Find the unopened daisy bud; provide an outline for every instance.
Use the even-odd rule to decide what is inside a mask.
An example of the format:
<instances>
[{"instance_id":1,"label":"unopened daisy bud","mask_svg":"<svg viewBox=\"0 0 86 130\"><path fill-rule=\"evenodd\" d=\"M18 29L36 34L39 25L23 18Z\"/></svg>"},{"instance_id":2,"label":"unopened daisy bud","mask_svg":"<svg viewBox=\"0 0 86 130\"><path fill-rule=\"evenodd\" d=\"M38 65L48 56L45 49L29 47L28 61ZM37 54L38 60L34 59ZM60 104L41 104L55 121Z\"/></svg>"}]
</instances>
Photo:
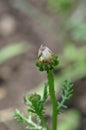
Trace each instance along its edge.
<instances>
[{"instance_id":1,"label":"unopened daisy bud","mask_svg":"<svg viewBox=\"0 0 86 130\"><path fill-rule=\"evenodd\" d=\"M29 97L29 101L32 102L39 102L37 101L41 100L41 96L40 95L35 93L36 94L31 94Z\"/></svg>"},{"instance_id":2,"label":"unopened daisy bud","mask_svg":"<svg viewBox=\"0 0 86 130\"><path fill-rule=\"evenodd\" d=\"M47 46L41 45L41 47L39 49L38 54L38 58L37 65L41 71L47 70L45 71L47 71L54 68L58 63L58 58Z\"/></svg>"},{"instance_id":3,"label":"unopened daisy bud","mask_svg":"<svg viewBox=\"0 0 86 130\"><path fill-rule=\"evenodd\" d=\"M54 55L50 49L48 47L41 45L41 47L39 49L38 54L38 58L39 62L43 63L47 63L51 61L52 60Z\"/></svg>"}]
</instances>

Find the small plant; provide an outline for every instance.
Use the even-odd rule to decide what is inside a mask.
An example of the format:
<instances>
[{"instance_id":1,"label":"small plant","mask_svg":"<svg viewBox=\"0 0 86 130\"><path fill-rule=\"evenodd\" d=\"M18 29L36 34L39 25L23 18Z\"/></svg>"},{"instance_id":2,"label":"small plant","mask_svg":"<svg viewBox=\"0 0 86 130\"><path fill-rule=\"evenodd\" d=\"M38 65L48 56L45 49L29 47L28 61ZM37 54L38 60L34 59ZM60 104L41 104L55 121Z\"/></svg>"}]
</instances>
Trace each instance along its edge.
<instances>
[{"instance_id":1,"label":"small plant","mask_svg":"<svg viewBox=\"0 0 86 130\"><path fill-rule=\"evenodd\" d=\"M54 69L58 64L59 63L58 58L48 47L41 45L41 46L38 53L38 58L36 64L40 71L46 71L47 75L48 82L46 84L45 82L43 95L42 98L39 94L35 93L34 93L30 95L26 95L24 98L24 102L27 106L27 110L29 114L29 117L27 118L18 110L17 109L14 113L14 116L17 120L19 122L26 123L27 127L25 127L29 130L58 130L58 115L61 111L62 108L67 108L66 104L65 106L65 101L69 100L71 98L73 90L73 84L69 81L66 80L63 85L62 90L61 97L61 101L58 101L55 94L54 77L53 69L54 71ZM52 106L52 128L49 128L49 126L46 120L45 119L45 107L47 99L50 95L50 99ZM35 117L35 122L34 120Z\"/></svg>"}]
</instances>

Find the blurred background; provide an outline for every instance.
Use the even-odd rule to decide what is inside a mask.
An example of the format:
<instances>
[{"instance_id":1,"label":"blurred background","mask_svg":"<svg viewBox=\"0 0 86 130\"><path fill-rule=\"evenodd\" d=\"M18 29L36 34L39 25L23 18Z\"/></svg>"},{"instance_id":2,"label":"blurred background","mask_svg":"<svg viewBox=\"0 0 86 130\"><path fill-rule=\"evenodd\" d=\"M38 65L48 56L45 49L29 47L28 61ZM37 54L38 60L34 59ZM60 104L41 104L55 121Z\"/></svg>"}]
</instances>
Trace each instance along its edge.
<instances>
[{"instance_id":1,"label":"blurred background","mask_svg":"<svg viewBox=\"0 0 86 130\"><path fill-rule=\"evenodd\" d=\"M24 130L24 127L19 124L13 119L12 112L17 108L24 112L25 114L26 106L23 105L23 96L27 93L34 92L36 91L42 94L43 89L42 85L46 80L46 74L39 72L36 66L35 67L35 62L37 58L38 50L41 44L43 44L47 46L59 56L60 62L58 66L55 71L55 79L57 98L58 96L58 92L62 85L62 82L66 79L71 80L74 84L74 92L73 96L70 101L66 102L68 109L62 113L59 117L59 123L63 122L63 124L64 128L60 128L60 130L67 130L66 126L64 125L68 123L67 120L70 120L69 126L68 130L82 130L86 130L86 0L0 0L0 130ZM50 104L48 101L48 107L46 119L50 122L51 114ZM69 110L74 109L71 111Z\"/></svg>"}]
</instances>

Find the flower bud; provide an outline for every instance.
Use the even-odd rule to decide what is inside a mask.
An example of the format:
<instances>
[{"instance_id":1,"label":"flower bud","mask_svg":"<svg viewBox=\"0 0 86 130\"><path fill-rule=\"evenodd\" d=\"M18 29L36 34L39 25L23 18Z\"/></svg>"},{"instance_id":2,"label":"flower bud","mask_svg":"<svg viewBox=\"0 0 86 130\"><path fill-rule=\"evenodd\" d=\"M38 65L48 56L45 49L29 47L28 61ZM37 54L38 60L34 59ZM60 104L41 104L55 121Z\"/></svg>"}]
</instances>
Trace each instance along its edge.
<instances>
[{"instance_id":1,"label":"flower bud","mask_svg":"<svg viewBox=\"0 0 86 130\"><path fill-rule=\"evenodd\" d=\"M47 46L41 45L40 49L39 47L38 56L38 60L36 64L39 68L39 70L43 71L46 70L47 71L53 69L58 63L58 58Z\"/></svg>"},{"instance_id":2,"label":"flower bud","mask_svg":"<svg viewBox=\"0 0 86 130\"><path fill-rule=\"evenodd\" d=\"M36 94L31 94L29 98L29 101L34 102L39 102L37 101L41 100L41 96L40 95L35 93Z\"/></svg>"},{"instance_id":3,"label":"flower bud","mask_svg":"<svg viewBox=\"0 0 86 130\"><path fill-rule=\"evenodd\" d=\"M39 62L44 63L48 63L52 61L54 56L54 54L48 47L41 45L40 49L39 47L38 58Z\"/></svg>"}]
</instances>

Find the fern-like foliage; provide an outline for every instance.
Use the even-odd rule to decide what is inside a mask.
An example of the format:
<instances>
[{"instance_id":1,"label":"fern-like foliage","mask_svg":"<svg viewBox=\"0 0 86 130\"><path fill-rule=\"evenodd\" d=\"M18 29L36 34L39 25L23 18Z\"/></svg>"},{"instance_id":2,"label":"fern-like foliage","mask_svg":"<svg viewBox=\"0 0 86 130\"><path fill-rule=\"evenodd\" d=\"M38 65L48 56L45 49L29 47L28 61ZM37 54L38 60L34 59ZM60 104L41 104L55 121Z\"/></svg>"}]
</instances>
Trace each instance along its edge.
<instances>
[{"instance_id":1,"label":"fern-like foliage","mask_svg":"<svg viewBox=\"0 0 86 130\"><path fill-rule=\"evenodd\" d=\"M58 105L58 112L62 111L61 110L61 108L67 108L67 105L66 107L65 102L71 98L73 94L73 84L69 81L65 80L64 83L63 88L62 86L62 90L61 99L62 99L60 103L59 101L57 105Z\"/></svg>"},{"instance_id":2,"label":"fern-like foliage","mask_svg":"<svg viewBox=\"0 0 86 130\"><path fill-rule=\"evenodd\" d=\"M27 124L26 129L29 130L44 130L44 128L39 124L35 124L37 123L33 122L32 118L32 114L30 112L29 114L29 118L27 118L22 114L24 113L21 113L17 108L13 115L18 122L21 122Z\"/></svg>"},{"instance_id":3,"label":"fern-like foliage","mask_svg":"<svg viewBox=\"0 0 86 130\"><path fill-rule=\"evenodd\" d=\"M45 104L48 97L48 83L45 83L44 91L43 95L43 99L42 99L44 103Z\"/></svg>"},{"instance_id":4,"label":"fern-like foliage","mask_svg":"<svg viewBox=\"0 0 86 130\"><path fill-rule=\"evenodd\" d=\"M42 98L39 94L35 93L28 96L24 97L24 103L28 105L28 112L30 112L34 113L39 116L44 114L44 109L45 105L48 95L47 88L48 84L46 82L44 89L43 97Z\"/></svg>"},{"instance_id":5,"label":"fern-like foliage","mask_svg":"<svg viewBox=\"0 0 86 130\"><path fill-rule=\"evenodd\" d=\"M16 110L13 115L14 115L15 119L19 122L21 122L27 124L27 127L25 127L29 130L46 130L45 127L42 127L41 125L43 122L44 126L46 126L47 128L47 125L45 121L44 116L45 104L48 96L48 92L47 89L48 85L46 82L45 85L43 94L42 98L39 94L35 93L30 95L26 95L24 98L24 105L25 103L28 107L27 110L29 114L29 118L27 118L22 114L24 113L21 113L17 108ZM36 116L36 124L32 119L34 113Z\"/></svg>"},{"instance_id":6,"label":"fern-like foliage","mask_svg":"<svg viewBox=\"0 0 86 130\"><path fill-rule=\"evenodd\" d=\"M14 116L18 122L20 122L27 123L27 119L24 117L23 113L21 113L17 108L16 110L13 115L14 115Z\"/></svg>"}]
</instances>

